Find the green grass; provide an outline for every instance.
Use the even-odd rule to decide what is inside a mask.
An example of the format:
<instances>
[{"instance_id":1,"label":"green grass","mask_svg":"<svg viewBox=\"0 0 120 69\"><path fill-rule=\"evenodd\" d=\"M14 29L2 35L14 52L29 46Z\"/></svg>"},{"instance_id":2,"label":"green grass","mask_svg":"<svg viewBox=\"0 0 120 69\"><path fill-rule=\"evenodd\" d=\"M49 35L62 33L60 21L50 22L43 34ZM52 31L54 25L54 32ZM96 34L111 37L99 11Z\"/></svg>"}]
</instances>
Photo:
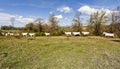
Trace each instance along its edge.
<instances>
[{"instance_id":1,"label":"green grass","mask_svg":"<svg viewBox=\"0 0 120 69\"><path fill-rule=\"evenodd\" d=\"M1 37L0 42L0 53L7 53L7 57L6 55L5 58L3 54L0 55L0 69L39 69L120 69L120 43L119 39L110 38L94 37L70 37L68 40L67 37L63 37L65 36L60 37L59 36L57 37L38 37L34 40L29 40L26 38L19 39L13 38L5 38Z\"/></svg>"}]
</instances>

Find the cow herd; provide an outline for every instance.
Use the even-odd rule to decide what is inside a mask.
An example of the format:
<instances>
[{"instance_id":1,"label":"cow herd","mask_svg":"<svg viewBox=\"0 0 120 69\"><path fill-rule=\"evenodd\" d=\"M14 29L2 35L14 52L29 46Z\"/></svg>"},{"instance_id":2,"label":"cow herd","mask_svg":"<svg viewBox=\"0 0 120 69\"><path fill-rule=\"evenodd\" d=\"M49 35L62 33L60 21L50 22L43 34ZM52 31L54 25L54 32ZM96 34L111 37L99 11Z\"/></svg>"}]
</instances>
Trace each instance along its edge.
<instances>
[{"instance_id":1,"label":"cow herd","mask_svg":"<svg viewBox=\"0 0 120 69\"><path fill-rule=\"evenodd\" d=\"M27 36L31 37L35 37L35 33L18 33L9 32L5 33L1 33L2 35L7 37L10 36L18 36L29 37Z\"/></svg>"},{"instance_id":2,"label":"cow herd","mask_svg":"<svg viewBox=\"0 0 120 69\"><path fill-rule=\"evenodd\" d=\"M35 37L36 34L34 33L26 33L28 32L24 33L26 32L19 34L21 33L16 33L8 32L6 33L1 33L2 35L7 37L8 36L17 36L30 37ZM78 32L65 32L63 33L67 36L73 36L71 35L76 36L84 35L85 36L90 35L90 32L80 32L82 33ZM103 35L106 37L114 37L114 34L112 33L103 32ZM45 36L50 36L52 34L45 32L45 34L44 32Z\"/></svg>"},{"instance_id":3,"label":"cow herd","mask_svg":"<svg viewBox=\"0 0 120 69\"><path fill-rule=\"evenodd\" d=\"M72 36L70 35L78 36L82 35L86 36L90 34L89 32L82 32L82 34L79 32L65 32L66 36Z\"/></svg>"}]
</instances>

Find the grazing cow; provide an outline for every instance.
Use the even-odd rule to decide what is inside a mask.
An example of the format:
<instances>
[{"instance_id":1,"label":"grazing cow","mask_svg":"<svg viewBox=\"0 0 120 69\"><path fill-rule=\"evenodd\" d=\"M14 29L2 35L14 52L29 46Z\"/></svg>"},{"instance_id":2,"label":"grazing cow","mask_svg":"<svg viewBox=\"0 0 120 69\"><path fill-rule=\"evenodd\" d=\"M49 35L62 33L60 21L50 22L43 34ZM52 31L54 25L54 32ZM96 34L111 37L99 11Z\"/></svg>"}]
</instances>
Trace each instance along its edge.
<instances>
[{"instance_id":1,"label":"grazing cow","mask_svg":"<svg viewBox=\"0 0 120 69\"><path fill-rule=\"evenodd\" d=\"M72 35L71 32L66 32L65 33L67 36L71 36Z\"/></svg>"},{"instance_id":2,"label":"grazing cow","mask_svg":"<svg viewBox=\"0 0 120 69\"><path fill-rule=\"evenodd\" d=\"M73 32L73 35L76 36L80 36L80 32Z\"/></svg>"},{"instance_id":3,"label":"grazing cow","mask_svg":"<svg viewBox=\"0 0 120 69\"><path fill-rule=\"evenodd\" d=\"M20 35L19 33L17 33L13 35L17 36L21 36Z\"/></svg>"},{"instance_id":4,"label":"grazing cow","mask_svg":"<svg viewBox=\"0 0 120 69\"><path fill-rule=\"evenodd\" d=\"M50 36L50 33L45 33L46 36Z\"/></svg>"},{"instance_id":5,"label":"grazing cow","mask_svg":"<svg viewBox=\"0 0 120 69\"><path fill-rule=\"evenodd\" d=\"M5 35L5 33L0 33L3 35Z\"/></svg>"},{"instance_id":6,"label":"grazing cow","mask_svg":"<svg viewBox=\"0 0 120 69\"><path fill-rule=\"evenodd\" d=\"M14 36L14 33L9 33L10 36Z\"/></svg>"},{"instance_id":7,"label":"grazing cow","mask_svg":"<svg viewBox=\"0 0 120 69\"><path fill-rule=\"evenodd\" d=\"M15 33L14 36L19 39L21 38L20 33Z\"/></svg>"},{"instance_id":8,"label":"grazing cow","mask_svg":"<svg viewBox=\"0 0 120 69\"><path fill-rule=\"evenodd\" d=\"M35 33L29 33L30 37L35 37Z\"/></svg>"},{"instance_id":9,"label":"grazing cow","mask_svg":"<svg viewBox=\"0 0 120 69\"><path fill-rule=\"evenodd\" d=\"M114 34L112 33L103 32L103 35L106 37L114 37Z\"/></svg>"},{"instance_id":10,"label":"grazing cow","mask_svg":"<svg viewBox=\"0 0 120 69\"><path fill-rule=\"evenodd\" d=\"M82 34L86 36L87 35L89 35L89 32L82 32Z\"/></svg>"},{"instance_id":11,"label":"grazing cow","mask_svg":"<svg viewBox=\"0 0 120 69\"><path fill-rule=\"evenodd\" d=\"M14 36L14 33L11 33L9 32L4 35L6 36Z\"/></svg>"},{"instance_id":12,"label":"grazing cow","mask_svg":"<svg viewBox=\"0 0 120 69\"><path fill-rule=\"evenodd\" d=\"M22 33L23 36L27 37L28 33Z\"/></svg>"},{"instance_id":13,"label":"grazing cow","mask_svg":"<svg viewBox=\"0 0 120 69\"><path fill-rule=\"evenodd\" d=\"M5 36L8 36L8 33L5 33Z\"/></svg>"},{"instance_id":14,"label":"grazing cow","mask_svg":"<svg viewBox=\"0 0 120 69\"><path fill-rule=\"evenodd\" d=\"M31 40L35 39L35 33L29 33L29 36L31 36L27 39Z\"/></svg>"}]
</instances>

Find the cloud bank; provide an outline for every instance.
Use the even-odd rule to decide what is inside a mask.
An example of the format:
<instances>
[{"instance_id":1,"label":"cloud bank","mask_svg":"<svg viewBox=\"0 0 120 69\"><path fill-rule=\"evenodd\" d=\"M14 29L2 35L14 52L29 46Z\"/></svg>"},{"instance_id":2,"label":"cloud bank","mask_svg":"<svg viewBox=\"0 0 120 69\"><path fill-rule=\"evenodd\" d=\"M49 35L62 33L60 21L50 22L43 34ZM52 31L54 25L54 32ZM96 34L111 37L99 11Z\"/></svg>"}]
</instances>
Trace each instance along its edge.
<instances>
[{"instance_id":1,"label":"cloud bank","mask_svg":"<svg viewBox=\"0 0 120 69\"><path fill-rule=\"evenodd\" d=\"M12 17L13 19L14 17L15 22L23 23L27 23L32 22L36 19L29 17L25 17L18 15L14 15L7 13L0 12L0 24L1 22L4 23L2 22L10 23Z\"/></svg>"},{"instance_id":2,"label":"cloud bank","mask_svg":"<svg viewBox=\"0 0 120 69\"><path fill-rule=\"evenodd\" d=\"M64 18L63 17L61 14L60 15L56 15L55 18L60 19Z\"/></svg>"},{"instance_id":3,"label":"cloud bank","mask_svg":"<svg viewBox=\"0 0 120 69\"><path fill-rule=\"evenodd\" d=\"M73 9L67 6L66 7L62 7L57 9L57 11L66 13L70 13L72 10Z\"/></svg>"},{"instance_id":4,"label":"cloud bank","mask_svg":"<svg viewBox=\"0 0 120 69\"><path fill-rule=\"evenodd\" d=\"M100 9L93 8L89 6L86 5L81 7L76 11L82 12L80 13L88 14L89 15L98 11L102 12L100 11L106 11L106 15L108 15L112 13L114 11L110 11L112 10L102 8Z\"/></svg>"}]
</instances>

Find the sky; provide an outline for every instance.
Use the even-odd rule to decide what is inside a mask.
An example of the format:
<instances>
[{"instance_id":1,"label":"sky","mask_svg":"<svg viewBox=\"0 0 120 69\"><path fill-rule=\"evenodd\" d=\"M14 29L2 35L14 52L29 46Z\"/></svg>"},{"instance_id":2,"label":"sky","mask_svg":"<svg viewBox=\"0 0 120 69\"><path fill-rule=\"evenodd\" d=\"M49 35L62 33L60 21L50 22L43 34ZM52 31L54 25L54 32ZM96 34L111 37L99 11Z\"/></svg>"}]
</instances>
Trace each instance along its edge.
<instances>
[{"instance_id":1,"label":"sky","mask_svg":"<svg viewBox=\"0 0 120 69\"><path fill-rule=\"evenodd\" d=\"M27 23L32 22L36 21L35 20L35 19L40 18L44 19L45 23L47 23L50 15L52 13L56 14L55 15L55 19L56 17L59 22L58 24L62 26L67 26L71 25L72 22L71 22L74 17L76 13L76 12L80 12L82 13L80 17L81 21L84 24L82 25L86 25L89 18L89 15L97 11L105 10L108 15L112 12L113 12L116 7L119 6L120 6L120 0L0 0L0 24L1 26L6 25L11 25L11 20L12 18L14 22L14 26L17 27L24 27Z\"/></svg>"}]
</instances>

